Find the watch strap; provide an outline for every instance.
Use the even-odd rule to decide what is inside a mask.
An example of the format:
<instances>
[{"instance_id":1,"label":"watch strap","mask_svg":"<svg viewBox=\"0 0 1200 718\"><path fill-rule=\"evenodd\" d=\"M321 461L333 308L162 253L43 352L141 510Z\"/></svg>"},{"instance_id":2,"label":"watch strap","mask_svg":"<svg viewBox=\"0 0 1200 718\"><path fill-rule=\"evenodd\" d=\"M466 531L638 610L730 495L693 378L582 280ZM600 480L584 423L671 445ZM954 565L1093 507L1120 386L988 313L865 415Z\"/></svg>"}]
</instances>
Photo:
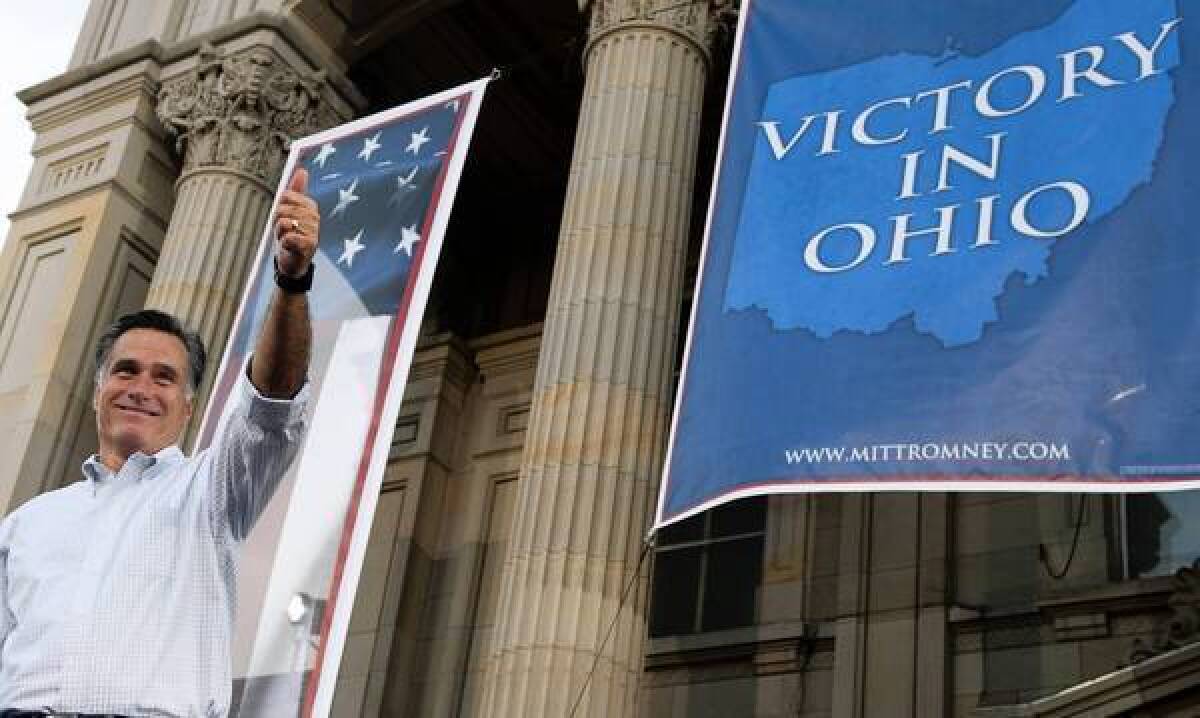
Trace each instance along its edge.
<instances>
[{"instance_id":1,"label":"watch strap","mask_svg":"<svg viewBox=\"0 0 1200 718\"><path fill-rule=\"evenodd\" d=\"M276 261L274 265L274 277L276 285L284 292L292 294L300 294L308 292L311 289L314 275L315 263L310 261L306 273L299 277L292 277L282 274Z\"/></svg>"}]
</instances>

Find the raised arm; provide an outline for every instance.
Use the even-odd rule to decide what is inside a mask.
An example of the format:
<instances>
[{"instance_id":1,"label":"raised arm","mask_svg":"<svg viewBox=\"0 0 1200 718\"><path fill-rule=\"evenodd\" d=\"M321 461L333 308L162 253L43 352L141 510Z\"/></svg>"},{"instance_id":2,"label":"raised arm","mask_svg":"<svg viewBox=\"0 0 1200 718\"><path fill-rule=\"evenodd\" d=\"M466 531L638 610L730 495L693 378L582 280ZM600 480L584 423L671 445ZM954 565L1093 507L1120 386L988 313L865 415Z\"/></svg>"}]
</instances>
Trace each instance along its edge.
<instances>
[{"instance_id":1,"label":"raised arm","mask_svg":"<svg viewBox=\"0 0 1200 718\"><path fill-rule=\"evenodd\" d=\"M245 538L275 492L298 448L305 426L305 387L311 347L311 328L306 290L311 284L311 268L319 237L319 213L315 201L306 194L307 172L299 168L291 178L280 199L274 217L276 284L251 360L249 379L254 388L241 384L239 398L206 460L212 462L213 496L211 516L215 532L229 531L237 541Z\"/></svg>"},{"instance_id":2,"label":"raised arm","mask_svg":"<svg viewBox=\"0 0 1200 718\"><path fill-rule=\"evenodd\" d=\"M277 282L252 358L250 378L256 389L265 396L273 398L291 398L302 387L307 374L311 345L311 330L305 280L311 281L312 262L319 238L319 212L315 201L307 195L307 170L297 169L279 201L274 220L276 241L275 254Z\"/></svg>"}]
</instances>

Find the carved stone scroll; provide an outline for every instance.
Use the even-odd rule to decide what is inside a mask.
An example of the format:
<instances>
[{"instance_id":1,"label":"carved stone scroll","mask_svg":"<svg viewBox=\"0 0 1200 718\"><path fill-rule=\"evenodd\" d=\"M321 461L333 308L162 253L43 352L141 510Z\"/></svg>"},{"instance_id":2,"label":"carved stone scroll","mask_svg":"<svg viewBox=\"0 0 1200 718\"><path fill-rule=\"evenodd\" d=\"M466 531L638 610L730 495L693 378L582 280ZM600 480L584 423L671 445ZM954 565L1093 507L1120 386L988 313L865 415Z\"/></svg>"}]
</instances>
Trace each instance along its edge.
<instances>
[{"instance_id":1,"label":"carved stone scroll","mask_svg":"<svg viewBox=\"0 0 1200 718\"><path fill-rule=\"evenodd\" d=\"M1129 659L1131 663L1137 663L1156 655L1184 646L1200 639L1200 557L1189 566L1178 569L1173 578L1174 592L1167 602L1172 614L1157 625L1153 637L1148 641L1139 638L1135 640L1131 649Z\"/></svg>"}]
</instances>

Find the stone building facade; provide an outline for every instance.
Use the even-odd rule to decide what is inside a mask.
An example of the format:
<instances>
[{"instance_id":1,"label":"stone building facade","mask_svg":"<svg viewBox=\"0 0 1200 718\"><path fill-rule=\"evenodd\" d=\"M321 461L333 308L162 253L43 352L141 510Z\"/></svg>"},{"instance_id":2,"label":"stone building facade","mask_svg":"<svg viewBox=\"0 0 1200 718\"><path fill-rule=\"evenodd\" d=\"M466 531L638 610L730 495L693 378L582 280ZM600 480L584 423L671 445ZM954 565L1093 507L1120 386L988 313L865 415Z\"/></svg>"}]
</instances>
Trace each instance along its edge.
<instances>
[{"instance_id":1,"label":"stone building facade","mask_svg":"<svg viewBox=\"0 0 1200 718\"><path fill-rule=\"evenodd\" d=\"M89 352L97 335L116 315L145 305L169 309L197 327L216 352L223 345L289 139L501 69L483 107L397 429L334 701L337 716L806 716L933 718L941 716L1200 716L1200 579L1194 522L1200 503L1186 494L1133 497L1009 494L833 494L749 500L710 512L661 534L649 560L640 562L662 457L712 167L735 8L721 0L402 0L93 0L67 72L20 93L36 136L33 167L0 259L0 507L8 511L37 494L76 480L79 462L94 448Z\"/></svg>"}]
</instances>

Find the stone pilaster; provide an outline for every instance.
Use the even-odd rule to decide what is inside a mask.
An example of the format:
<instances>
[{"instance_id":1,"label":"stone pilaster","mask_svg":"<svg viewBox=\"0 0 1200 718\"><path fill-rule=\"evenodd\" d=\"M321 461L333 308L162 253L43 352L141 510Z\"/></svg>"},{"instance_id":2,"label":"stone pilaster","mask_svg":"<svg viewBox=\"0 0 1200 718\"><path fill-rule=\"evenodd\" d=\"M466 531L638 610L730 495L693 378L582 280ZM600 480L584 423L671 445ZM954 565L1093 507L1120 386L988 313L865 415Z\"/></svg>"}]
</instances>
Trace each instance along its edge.
<instances>
[{"instance_id":1,"label":"stone pilaster","mask_svg":"<svg viewBox=\"0 0 1200 718\"><path fill-rule=\"evenodd\" d=\"M92 402L94 370L91 355L94 343L114 317L142 306L174 201L171 185L178 172L161 127L154 119L155 95L162 66L148 54L86 74L65 74L18 93L36 137L32 150L34 163L0 255L0 456L0 514L12 509L37 494L79 480L81 462L97 447Z\"/></svg>"},{"instance_id":2,"label":"stone pilaster","mask_svg":"<svg viewBox=\"0 0 1200 718\"><path fill-rule=\"evenodd\" d=\"M585 86L520 477L515 522L504 568L495 647L488 669L482 716L567 716L599 651L598 666L575 716L631 717L642 663L647 570L618 616L621 591L633 578L654 499L670 409L670 387L702 101L708 62L706 47L715 14L704 4L679 5L672 0L593 2ZM604 635L615 618L614 634L600 651Z\"/></svg>"},{"instance_id":3,"label":"stone pilaster","mask_svg":"<svg viewBox=\"0 0 1200 718\"><path fill-rule=\"evenodd\" d=\"M900 718L941 718L947 714L947 665L948 565L951 498L944 493L903 493L851 494L843 497L832 706L834 715L855 718L884 715Z\"/></svg>"},{"instance_id":4,"label":"stone pilaster","mask_svg":"<svg viewBox=\"0 0 1200 718\"><path fill-rule=\"evenodd\" d=\"M176 207L169 224L162 253L147 299L147 306L169 311L200 332L214 359L219 359L241 296L248 270L263 230L291 139L336 123L337 117L321 102L325 73L297 71L272 51L260 46L229 55L205 44L192 70L163 84L158 97L158 117L176 137L176 150L184 154L184 168L177 185Z\"/></svg>"}]
</instances>

